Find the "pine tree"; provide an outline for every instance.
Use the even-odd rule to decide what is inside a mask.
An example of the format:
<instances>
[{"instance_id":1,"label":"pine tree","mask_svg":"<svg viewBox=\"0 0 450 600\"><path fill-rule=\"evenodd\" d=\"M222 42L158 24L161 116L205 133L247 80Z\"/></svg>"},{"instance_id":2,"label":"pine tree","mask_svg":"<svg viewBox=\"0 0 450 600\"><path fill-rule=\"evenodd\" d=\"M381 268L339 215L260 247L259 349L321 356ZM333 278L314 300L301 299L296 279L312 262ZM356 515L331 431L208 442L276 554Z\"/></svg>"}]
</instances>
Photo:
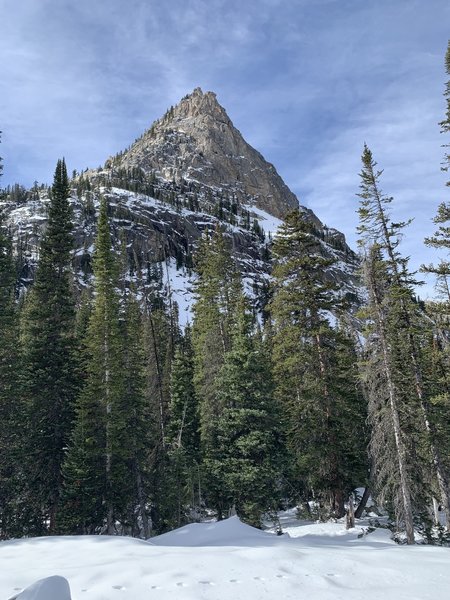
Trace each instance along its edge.
<instances>
[{"instance_id":1,"label":"pine tree","mask_svg":"<svg viewBox=\"0 0 450 600\"><path fill-rule=\"evenodd\" d=\"M122 404L123 416L123 425L121 446L124 451L122 465L123 475L117 476L117 485L123 498L122 522L134 537L149 538L151 529L148 502L149 492L149 464L153 441L149 421L151 414L146 393L146 383L145 378L146 360L144 338L144 323L140 305L136 297L136 291L132 288L126 293L121 326L123 350L122 366L124 370L124 395Z\"/></svg>"},{"instance_id":2,"label":"pine tree","mask_svg":"<svg viewBox=\"0 0 450 600\"><path fill-rule=\"evenodd\" d=\"M231 348L231 325L234 305L236 300L237 278L228 243L219 226L212 236L203 238L196 255L196 264L199 275L196 285L196 302L193 308L194 318L192 337L194 352L194 385L199 404L200 424L200 439L202 456L206 457L215 443L217 422L221 410L217 394L217 377L223 365L226 352ZM218 486L214 486L214 491L210 486L208 500L216 508L219 518L222 518L223 512L222 492Z\"/></svg>"},{"instance_id":3,"label":"pine tree","mask_svg":"<svg viewBox=\"0 0 450 600\"><path fill-rule=\"evenodd\" d=\"M450 133L450 78L446 84L446 88L444 94L446 101L446 112L444 120L440 124L442 133ZM445 57L445 70L447 75L450 76L450 42L449 40ZM450 154L446 151L442 168L444 171L448 171L450 167ZM446 144L445 147L448 148L450 144ZM450 182L447 182L447 185L450 185Z\"/></svg>"},{"instance_id":4,"label":"pine tree","mask_svg":"<svg viewBox=\"0 0 450 600\"><path fill-rule=\"evenodd\" d=\"M429 404L424 381L422 351L423 319L413 302L411 285L415 282L408 271L407 260L397 251L402 229L409 223L394 223L390 220L387 207L393 199L382 194L379 185L380 171L376 171L376 164L369 149L365 145L362 157L360 196L360 223L361 245L364 250L364 279L369 292L368 314L373 323L373 331L369 351L371 355L372 371L384 379L386 385L371 387L376 399L371 403L373 431L371 448L379 467L378 472L384 471L389 472L389 478L378 477L378 485L382 496L390 495L398 521L404 520L408 544L414 543L414 515L418 516L424 508L425 498L424 484L427 461L431 461L441 488L443 474L441 461L429 417ZM386 451L390 454L395 463L390 463ZM380 450L384 461L382 466L379 455Z\"/></svg>"},{"instance_id":5,"label":"pine tree","mask_svg":"<svg viewBox=\"0 0 450 600\"><path fill-rule=\"evenodd\" d=\"M204 468L210 488L215 488L215 498L221 497L221 506L223 513L234 507L240 517L252 525L260 527L263 513L273 513L277 508L279 498L278 477L281 450L280 443L280 411L273 398L273 389L268 362L260 342L254 334L254 320L245 297L241 294L234 311L234 325L231 332L231 349L227 352L217 383L217 400L220 410L215 431L215 439L205 458Z\"/></svg>"},{"instance_id":6,"label":"pine tree","mask_svg":"<svg viewBox=\"0 0 450 600\"><path fill-rule=\"evenodd\" d=\"M436 248L440 250L445 250L448 254L450 251L450 228L449 224L450 218L450 203L441 203L438 207L437 215L433 219L434 223L439 226L437 230L433 236L425 238L425 245ZM431 264L421 266L421 270L426 273L430 273L436 275L436 290L444 302L450 305L450 261L448 257L440 259L437 265Z\"/></svg>"},{"instance_id":7,"label":"pine tree","mask_svg":"<svg viewBox=\"0 0 450 600\"><path fill-rule=\"evenodd\" d=\"M145 416L143 389L143 355L140 343L141 337L139 311L130 296L125 309L125 318L122 323L119 293L119 262L112 249L106 201L103 197L100 207L94 262L95 290L94 303L86 338L86 381L77 405L75 428L65 466L66 492L66 526L77 531L115 533L117 522L121 530L136 533L138 520L146 529L145 501L141 478L142 474L140 453L145 439L142 427ZM134 507L138 505L138 515L134 514Z\"/></svg>"},{"instance_id":8,"label":"pine tree","mask_svg":"<svg viewBox=\"0 0 450 600\"><path fill-rule=\"evenodd\" d=\"M195 392L193 378L194 374L193 353L191 338L190 327L187 326L184 335L180 340L175 351L171 372L169 416L167 427L167 450L165 474L166 484L166 497L165 508L168 515L167 522L179 527L198 515L200 510L200 502L198 498L198 483L200 456L200 441L198 404Z\"/></svg>"},{"instance_id":9,"label":"pine tree","mask_svg":"<svg viewBox=\"0 0 450 600\"><path fill-rule=\"evenodd\" d=\"M15 290L16 278L15 267L12 255L12 243L3 226L2 217L0 212L0 337L1 341L0 350L0 539L4 539L13 535L21 535L20 526L17 521L20 474L22 470L19 442L23 433L22 428L24 423L19 381L20 368L18 346L19 339L18 318L15 300Z\"/></svg>"},{"instance_id":10,"label":"pine tree","mask_svg":"<svg viewBox=\"0 0 450 600\"><path fill-rule=\"evenodd\" d=\"M305 501L313 496L319 502L324 503L335 515L342 516L344 512L344 499L361 481L360 477L365 465L364 449L357 432L347 425L350 418L359 423L364 419L364 405L353 376L345 363L352 350L351 342L329 324L329 315L338 311L341 303L337 297L335 284L325 279L323 273L334 261L322 256L312 225L298 210L288 214L284 224L280 227L273 246L275 261L273 272L274 282L273 297L269 305L273 325L272 342L276 396L283 410L288 449L292 458L295 477L302 487Z\"/></svg>"},{"instance_id":11,"label":"pine tree","mask_svg":"<svg viewBox=\"0 0 450 600\"><path fill-rule=\"evenodd\" d=\"M24 375L24 392L27 405L29 429L24 433L27 440L29 497L30 504L35 507L35 532L54 532L62 487L62 476L61 469L72 426L74 403L77 392L78 379L76 361L75 320L74 302L72 292L71 253L73 245L72 232L72 211L69 201L69 185L64 159L57 163L51 195L47 228L41 243L39 261L34 285L27 298L24 316L22 340Z\"/></svg>"},{"instance_id":12,"label":"pine tree","mask_svg":"<svg viewBox=\"0 0 450 600\"><path fill-rule=\"evenodd\" d=\"M212 236L202 238L195 260L199 277L195 287L196 301L193 309L194 317L192 336L194 351L194 382L200 405L201 433L202 444L207 444L217 415L216 398L216 377L223 363L225 354L230 348L230 326L235 299L236 281L236 273L229 246L222 231L218 226Z\"/></svg>"},{"instance_id":13,"label":"pine tree","mask_svg":"<svg viewBox=\"0 0 450 600\"><path fill-rule=\"evenodd\" d=\"M173 502L167 500L174 495L172 478L170 473L168 424L169 418L170 392L170 378L173 355L173 341L177 336L172 330L172 326L179 328L167 304L167 299L161 282L160 289L153 297L147 298L144 319L144 335L145 353L147 358L145 367L146 395L148 399L150 413L148 427L150 428L151 450L148 467L149 479L149 488L151 492L151 515L154 532L161 533L173 527L176 522L174 516Z\"/></svg>"},{"instance_id":14,"label":"pine tree","mask_svg":"<svg viewBox=\"0 0 450 600\"><path fill-rule=\"evenodd\" d=\"M187 326L182 339L176 349L172 367L171 380L170 418L168 430L169 443L173 446L182 447L191 459L198 462L200 445L199 432L199 423L198 404L195 392L193 379L194 375L194 360L190 327Z\"/></svg>"},{"instance_id":15,"label":"pine tree","mask_svg":"<svg viewBox=\"0 0 450 600\"><path fill-rule=\"evenodd\" d=\"M450 246L450 203L442 202L433 221L439 226L434 235L425 239L426 245L446 252L446 256L441 257L437 265L422 265L421 271L436 275L436 289L442 301L438 304L428 305L428 312L432 317L435 325L433 339L430 349L431 364L434 375L431 379L432 394L426 408L426 415L429 420L429 427L432 438L432 451L434 451L434 462L438 476L439 490L437 495L444 506L446 513L446 528L450 532L450 469L447 461L448 451L445 442L449 429L442 425L448 421L448 412L450 404L448 373L450 366L450 358L448 316L450 305L450 262L449 258ZM446 85L445 95L447 107L445 118L440 124L442 133L450 133L450 78ZM450 43L449 41L445 58L445 66L446 72L450 77ZM450 166L450 154L446 152L441 170L448 172ZM449 143L444 145L445 149L449 147Z\"/></svg>"}]
</instances>

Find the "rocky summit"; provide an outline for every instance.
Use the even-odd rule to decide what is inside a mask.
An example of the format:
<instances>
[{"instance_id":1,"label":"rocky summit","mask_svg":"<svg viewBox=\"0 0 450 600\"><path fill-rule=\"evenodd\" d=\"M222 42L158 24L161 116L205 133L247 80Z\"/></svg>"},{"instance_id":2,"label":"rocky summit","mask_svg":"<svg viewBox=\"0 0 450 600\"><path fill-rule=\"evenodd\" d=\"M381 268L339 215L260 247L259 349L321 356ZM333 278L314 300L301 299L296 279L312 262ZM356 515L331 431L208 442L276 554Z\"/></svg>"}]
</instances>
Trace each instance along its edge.
<instances>
[{"instance_id":1,"label":"rocky summit","mask_svg":"<svg viewBox=\"0 0 450 600\"><path fill-rule=\"evenodd\" d=\"M270 163L244 140L213 93L196 89L176 106L172 107L127 149L107 159L103 167L74 174L71 197L75 218L75 242L74 263L79 289L89 285L92 273L91 260L96 232L96 221L100 195L107 196L113 236L116 248L125 240L129 273L144 287L151 284L151 274L157 269L162 272L168 295L179 304L181 321L186 321L192 301L191 285L195 274L194 255L198 240L204 231L221 225L230 239L233 255L257 308L261 310L266 299L271 266L270 254L271 240L285 213L298 207L313 224L317 239L317 252L337 262L323 275L338 282L344 295L357 302L359 292L357 256L347 245L343 234L323 224L311 210L302 207ZM32 281L38 256L39 241L45 228L49 191L46 186L36 186L29 191L15 185L6 195L3 205L7 221L13 233L19 265L21 285L26 286Z\"/></svg>"},{"instance_id":2,"label":"rocky summit","mask_svg":"<svg viewBox=\"0 0 450 600\"><path fill-rule=\"evenodd\" d=\"M191 180L207 186L219 187L233 195L239 202L252 204L280 218L288 211L298 207L298 200L285 184L272 164L268 163L261 155L244 140L241 134L234 126L223 107L218 102L214 92L203 93L200 88L196 88L193 93L187 96L175 107L170 109L163 118L159 120L117 160L112 162L115 166L129 169L135 167L142 169L146 172L157 171L164 179L178 183Z\"/></svg>"}]
</instances>

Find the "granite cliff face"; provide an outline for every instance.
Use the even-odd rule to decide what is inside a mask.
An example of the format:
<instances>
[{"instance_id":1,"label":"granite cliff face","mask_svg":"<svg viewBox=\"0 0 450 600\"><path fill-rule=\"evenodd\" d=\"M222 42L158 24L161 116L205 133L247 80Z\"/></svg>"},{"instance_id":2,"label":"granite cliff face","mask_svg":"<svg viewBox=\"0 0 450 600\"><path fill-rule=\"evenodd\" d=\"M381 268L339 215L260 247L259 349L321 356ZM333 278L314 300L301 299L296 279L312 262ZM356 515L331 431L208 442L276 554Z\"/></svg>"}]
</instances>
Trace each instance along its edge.
<instances>
[{"instance_id":1,"label":"granite cliff face","mask_svg":"<svg viewBox=\"0 0 450 600\"><path fill-rule=\"evenodd\" d=\"M225 110L218 102L213 92L203 93L200 88L196 88L193 93L187 96L175 107L170 109L163 118L159 120L116 161L110 161L117 167L128 168L139 167L147 173L154 171L169 182L194 181L207 186L216 186L235 196L239 202L250 203L282 219L288 211L298 207L298 200L285 184L272 164L268 163L261 155L244 140L240 132L234 127Z\"/></svg>"},{"instance_id":2,"label":"granite cliff face","mask_svg":"<svg viewBox=\"0 0 450 600\"><path fill-rule=\"evenodd\" d=\"M118 249L121 240L126 242L129 273L143 287L152 285L152 274L157 268L162 275L169 296L179 304L181 321L187 321L192 300L192 284L195 274L193 259L199 238L205 230L212 230L219 224L229 238L233 256L258 309L262 308L266 300L271 267L270 250L272 237L285 214L298 206L297 198L283 182L273 166L246 142L230 120L212 92L204 93L198 88L162 117L128 149L108 159L103 167L78 174L71 182L75 225L74 265L79 289L91 285L91 261L95 238L98 208L101 194L107 197L114 243ZM48 188L43 187L23 193L19 199L10 194L3 203L8 223L13 233L19 264L21 285L25 287L32 282L38 257L39 242L47 222ZM343 295L356 302L360 291L357 274L358 258L346 243L343 234L324 225L310 209L299 207L305 217L313 223L317 239L317 253L337 261L323 276L339 283Z\"/></svg>"}]
</instances>

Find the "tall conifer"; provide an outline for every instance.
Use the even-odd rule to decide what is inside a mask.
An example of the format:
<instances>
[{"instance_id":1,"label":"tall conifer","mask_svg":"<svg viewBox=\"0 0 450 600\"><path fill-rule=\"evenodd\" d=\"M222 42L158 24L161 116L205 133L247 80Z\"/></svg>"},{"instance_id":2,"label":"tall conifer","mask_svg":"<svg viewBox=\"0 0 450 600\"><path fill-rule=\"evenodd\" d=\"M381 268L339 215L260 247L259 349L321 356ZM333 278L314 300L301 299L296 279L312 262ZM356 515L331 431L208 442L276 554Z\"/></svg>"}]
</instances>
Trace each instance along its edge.
<instances>
[{"instance_id":1,"label":"tall conifer","mask_svg":"<svg viewBox=\"0 0 450 600\"><path fill-rule=\"evenodd\" d=\"M24 457L20 450L24 423L19 381L20 368L18 346L19 339L18 318L15 300L15 290L16 278L15 267L12 255L12 242L3 225L0 211L0 375L0 540L21 533L18 517L19 509L17 500L20 495L20 488L19 483L23 474L22 462Z\"/></svg>"},{"instance_id":2,"label":"tall conifer","mask_svg":"<svg viewBox=\"0 0 450 600\"><path fill-rule=\"evenodd\" d=\"M48 215L48 225L40 247L39 261L34 285L27 299L24 316L22 341L24 373L24 392L27 405L29 427L26 436L28 443L28 475L30 502L35 508L33 528L38 532L50 531L55 531L57 514L62 488L62 476L61 469L71 430L78 382L77 378L74 303L72 292L71 253L73 247L72 228L72 211L69 199L69 184L64 160L59 160L55 172Z\"/></svg>"},{"instance_id":3,"label":"tall conifer","mask_svg":"<svg viewBox=\"0 0 450 600\"><path fill-rule=\"evenodd\" d=\"M245 297L242 292L235 305L230 349L227 353L217 381L217 399L220 410L216 425L215 440L205 457L204 470L210 485L216 488L215 497L220 498L222 510L234 508L242 519L259 528L264 513L274 513L277 507L279 491L278 484L281 451L280 442L280 411L273 397L273 388L268 361L260 341L255 335L254 320Z\"/></svg>"},{"instance_id":4,"label":"tall conifer","mask_svg":"<svg viewBox=\"0 0 450 600\"><path fill-rule=\"evenodd\" d=\"M287 442L294 465L294 471L304 491L304 500L313 496L336 515L342 516L344 512L344 499L361 481L360 477L365 465L364 448L359 435L349 424L363 421L365 409L353 377L343 357L351 351L351 343L330 325L329 318L340 308L336 285L324 277L324 271L334 260L323 257L311 223L297 210L287 216L274 241L273 252L275 257L273 297L269 307L273 323L272 341L276 395L283 411Z\"/></svg>"},{"instance_id":5,"label":"tall conifer","mask_svg":"<svg viewBox=\"0 0 450 600\"><path fill-rule=\"evenodd\" d=\"M360 192L361 203L359 207L361 244L364 252L364 279L369 292L368 312L373 328L368 347L372 366L372 378L375 371L385 382L385 386L372 385L372 392L376 397L371 401L373 430L371 447L375 459L378 464L378 487L382 497L389 496L395 508L397 520L404 523L408 543L414 543L413 520L424 508L426 492L424 488L428 460L433 466L434 474L443 493L444 492L442 463L429 416L429 397L424 378L422 350L424 331L424 321L413 302L412 287L414 281L408 270L408 262L397 249L401 236L401 231L409 223L394 223L390 220L388 208L393 199L384 195L379 187L379 179L382 172L377 170L370 150L365 146L363 150ZM389 477L381 477L381 473L388 473ZM391 461L386 454L390 449Z\"/></svg>"},{"instance_id":6,"label":"tall conifer","mask_svg":"<svg viewBox=\"0 0 450 600\"><path fill-rule=\"evenodd\" d=\"M223 365L226 353L231 348L231 325L236 297L236 272L232 259L228 242L222 230L218 226L212 236L203 237L195 258L199 275L196 287L196 302L194 306L194 320L192 334L194 353L194 385L199 404L200 424L200 439L202 455L205 459L213 450L217 441L217 424L222 409L217 392L218 375ZM210 477L208 491L210 504L215 507L221 519L225 508L220 485L214 485Z\"/></svg>"},{"instance_id":7,"label":"tall conifer","mask_svg":"<svg viewBox=\"0 0 450 600\"><path fill-rule=\"evenodd\" d=\"M77 406L76 423L65 467L67 519L71 528L87 532L103 531L109 534L117 532L115 523L133 530L133 521L130 515L130 506L137 496L136 486L139 475L136 459L139 449L133 436L139 433L141 423L137 424L135 418L142 408L141 386L142 382L139 342L139 322L136 318L136 309L130 300L127 310L130 330L125 330L121 323L121 314L118 288L119 280L119 261L112 248L106 201L103 197L100 206L94 261L95 297L86 337L86 381ZM131 336L130 347L125 351L124 341ZM127 376L127 370L136 376L133 382Z\"/></svg>"}]
</instances>

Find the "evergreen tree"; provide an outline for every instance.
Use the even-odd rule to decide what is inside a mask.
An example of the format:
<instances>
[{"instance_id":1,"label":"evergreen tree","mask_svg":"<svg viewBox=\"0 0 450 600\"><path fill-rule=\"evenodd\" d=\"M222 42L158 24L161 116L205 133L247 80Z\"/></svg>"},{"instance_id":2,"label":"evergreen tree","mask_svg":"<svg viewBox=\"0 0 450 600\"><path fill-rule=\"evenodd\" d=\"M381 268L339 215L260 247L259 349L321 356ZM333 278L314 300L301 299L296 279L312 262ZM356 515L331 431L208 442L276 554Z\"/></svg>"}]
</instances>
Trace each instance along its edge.
<instances>
[{"instance_id":1,"label":"evergreen tree","mask_svg":"<svg viewBox=\"0 0 450 600\"><path fill-rule=\"evenodd\" d=\"M142 325L139 308L131 295L126 300L122 314L119 295L119 262L112 249L106 199L101 200L94 258L95 297L86 337L85 365L86 377L84 388L78 401L75 426L65 466L66 492L65 527L70 530L88 533L98 532L115 533L119 530L145 536L149 534L143 466L145 459L146 434L145 427L146 417L143 368Z\"/></svg>"},{"instance_id":2,"label":"evergreen tree","mask_svg":"<svg viewBox=\"0 0 450 600\"><path fill-rule=\"evenodd\" d=\"M439 226L434 235L425 239L425 244L433 248L443 249L448 253L450 250L450 203L446 202L442 202L439 206L434 221ZM450 261L448 256L439 261L438 265L422 265L422 271L435 274L437 278L437 289L446 302L450 304L450 290L449 286L450 268ZM440 124L442 133L446 134L450 133L450 78L446 84L446 88L444 94L446 101L446 112L444 120ZM445 68L446 72L450 77L450 41L449 41L445 58ZM442 165L442 170L448 172L450 165L450 154L446 151ZM444 147L449 148L450 144L445 144ZM448 181L446 186L450 186L450 181Z\"/></svg>"},{"instance_id":3,"label":"evergreen tree","mask_svg":"<svg viewBox=\"0 0 450 600\"><path fill-rule=\"evenodd\" d=\"M178 337L178 323L175 305L170 306L168 290L163 281L162 263L158 263L149 270L149 280L153 289L145 292L144 338L146 359L145 373L146 389L150 414L148 426L150 430L151 448L147 471L149 476L149 488L151 492L151 518L154 531L160 534L177 525L175 491L169 454L170 448L170 436L168 431L170 396L170 383L174 346Z\"/></svg>"},{"instance_id":4,"label":"evergreen tree","mask_svg":"<svg viewBox=\"0 0 450 600\"><path fill-rule=\"evenodd\" d=\"M444 120L440 124L442 133L450 133L450 79L446 82L446 88L444 94L446 101L446 112ZM445 68L446 74L450 77L450 42L449 40L445 57ZM442 165L443 171L448 171L450 167L450 155L447 151L444 157L443 167ZM446 144L445 147L448 148L450 144ZM450 182L447 182L447 185L450 185Z\"/></svg>"},{"instance_id":5,"label":"evergreen tree","mask_svg":"<svg viewBox=\"0 0 450 600\"><path fill-rule=\"evenodd\" d=\"M86 377L83 390L77 402L75 426L65 466L66 498L65 527L73 531L92 533L100 531L107 518L107 533L113 533L114 522L112 469L113 407L123 393L123 379L119 320L118 275L118 263L112 251L106 200L102 198L100 208L94 258L94 302L85 340L84 365Z\"/></svg>"},{"instance_id":6,"label":"evergreen tree","mask_svg":"<svg viewBox=\"0 0 450 600\"><path fill-rule=\"evenodd\" d=\"M124 368L124 373L123 424L121 445L124 450L122 466L123 474L117 478L117 485L123 498L122 516L121 521L133 536L147 539L150 535L151 529L148 498L150 493L149 484L150 477L149 467L153 441L149 424L151 413L146 392L146 382L145 378L146 360L144 338L144 321L140 306L133 288L126 295L121 326L123 349L122 367Z\"/></svg>"},{"instance_id":7,"label":"evergreen tree","mask_svg":"<svg viewBox=\"0 0 450 600\"><path fill-rule=\"evenodd\" d=\"M72 211L69 201L69 185L64 159L57 163L52 190L47 229L41 243L39 261L34 285L26 301L22 340L24 375L24 391L28 415L28 430L24 433L27 440L29 499L30 505L34 507L34 528L37 533L54 532L62 487L62 474L61 469L72 426L74 403L77 392L78 379L76 361L75 315L72 291L71 254L73 245L72 234Z\"/></svg>"},{"instance_id":8,"label":"evergreen tree","mask_svg":"<svg viewBox=\"0 0 450 600\"><path fill-rule=\"evenodd\" d=\"M12 254L12 243L3 226L2 217L0 212L0 337L1 341L0 350L0 539L4 539L13 535L21 535L20 526L17 522L19 508L17 504L20 486L19 484L23 458L20 454L20 440L22 435L23 419L23 408L21 400L19 381L20 370L18 349L19 335L15 297L16 272Z\"/></svg>"},{"instance_id":9,"label":"evergreen tree","mask_svg":"<svg viewBox=\"0 0 450 600\"><path fill-rule=\"evenodd\" d=\"M263 514L277 510L279 490L278 476L281 450L279 430L280 424L280 412L273 398L273 389L268 362L260 342L254 334L254 321L245 298L242 293L235 307L234 324L231 334L231 349L227 352L217 383L217 399L220 409L215 432L215 440L205 458L204 468L209 485L207 489L216 488L215 498L221 497L221 507L223 512L234 507L241 518L254 526L260 527Z\"/></svg>"},{"instance_id":10,"label":"evergreen tree","mask_svg":"<svg viewBox=\"0 0 450 600\"><path fill-rule=\"evenodd\" d=\"M200 406L201 436L203 445L207 445L213 429L218 410L216 403L216 379L224 360L224 355L230 348L230 327L235 299L236 285L236 271L232 260L229 246L222 231L218 226L212 236L202 238L195 260L199 277L195 287L196 301L193 309L194 317L192 336L194 351L194 383Z\"/></svg>"},{"instance_id":11,"label":"evergreen tree","mask_svg":"<svg viewBox=\"0 0 450 600\"><path fill-rule=\"evenodd\" d=\"M195 392L193 379L194 375L194 360L190 327L187 326L182 339L176 349L172 367L171 382L170 418L168 432L169 441L173 446L182 447L191 459L198 462L200 445L199 432L199 423L198 404Z\"/></svg>"},{"instance_id":12,"label":"evergreen tree","mask_svg":"<svg viewBox=\"0 0 450 600\"><path fill-rule=\"evenodd\" d=\"M365 458L360 436L352 424L363 423L365 411L363 402L348 364L352 349L351 342L329 324L330 314L338 311L341 303L337 297L335 284L324 278L323 273L334 261L321 255L319 244L313 233L313 226L298 210L288 214L284 224L280 227L273 246L275 261L273 272L274 282L273 297L269 305L273 325L272 342L276 396L283 410L287 444L292 458L295 477L302 484L304 500L313 497L338 516L344 515L344 499L364 478Z\"/></svg>"},{"instance_id":13,"label":"evergreen tree","mask_svg":"<svg viewBox=\"0 0 450 600\"><path fill-rule=\"evenodd\" d=\"M431 386L432 390L426 412L432 437L435 455L434 460L438 476L439 490L437 494L445 508L446 514L446 528L450 532L450 468L446 459L449 455L448 446L445 441L450 433L449 427L444 424L449 423L448 412L450 406L449 379L450 357L448 316L450 305L450 261L449 257L450 247L450 203L442 202L433 221L439 226L434 235L425 239L425 245L446 251L446 256L441 257L437 265L422 265L421 271L436 275L436 289L442 302L428 305L427 310L434 323L434 332L429 350L432 368ZM450 133L450 78L446 85L445 95L447 107L445 118L440 124L442 133ZM445 66L446 72L450 77L450 43L449 41L445 58ZM446 152L441 170L448 171L450 166L450 154ZM444 145L445 149L449 147L449 143Z\"/></svg>"},{"instance_id":14,"label":"evergreen tree","mask_svg":"<svg viewBox=\"0 0 450 600\"><path fill-rule=\"evenodd\" d=\"M221 229L217 228L212 236L203 238L196 255L196 264L199 275L196 285L196 302L193 308L194 318L192 337L194 352L194 385L199 404L201 453L204 458L208 456L216 442L217 421L221 414L217 386L218 375L223 365L226 352L231 348L231 324L233 316L233 308L236 300L237 280L236 273L227 241ZM223 514L224 507L221 486L212 486L211 479L208 494L210 505L216 508L220 519Z\"/></svg>"},{"instance_id":15,"label":"evergreen tree","mask_svg":"<svg viewBox=\"0 0 450 600\"><path fill-rule=\"evenodd\" d=\"M178 527L199 515L200 503L198 499L200 448L199 414L193 379L194 373L193 353L190 328L187 326L183 337L179 342L176 349L171 371L169 418L167 429L167 460L165 472L166 484L166 507L172 514L168 516L167 521Z\"/></svg>"},{"instance_id":16,"label":"evergreen tree","mask_svg":"<svg viewBox=\"0 0 450 600\"><path fill-rule=\"evenodd\" d=\"M444 494L442 462L436 445L429 415L429 402L424 381L422 349L423 319L413 302L411 285L415 282L408 271L407 261L397 250L402 230L408 223L394 223L390 220L387 207L393 199L382 194L379 185L380 171L376 171L376 164L369 149L365 145L362 157L360 196L360 223L361 245L364 249L364 279L369 292L368 315L373 327L369 348L372 379L375 373L385 382L383 386L371 386L375 398L371 405L373 430L371 447L378 469L378 488L382 497L390 497L398 521L404 521L408 543L414 543L413 521L424 509L426 492L424 488L428 461L433 464L435 475ZM380 475L384 471L390 475L384 479Z\"/></svg>"}]
</instances>

